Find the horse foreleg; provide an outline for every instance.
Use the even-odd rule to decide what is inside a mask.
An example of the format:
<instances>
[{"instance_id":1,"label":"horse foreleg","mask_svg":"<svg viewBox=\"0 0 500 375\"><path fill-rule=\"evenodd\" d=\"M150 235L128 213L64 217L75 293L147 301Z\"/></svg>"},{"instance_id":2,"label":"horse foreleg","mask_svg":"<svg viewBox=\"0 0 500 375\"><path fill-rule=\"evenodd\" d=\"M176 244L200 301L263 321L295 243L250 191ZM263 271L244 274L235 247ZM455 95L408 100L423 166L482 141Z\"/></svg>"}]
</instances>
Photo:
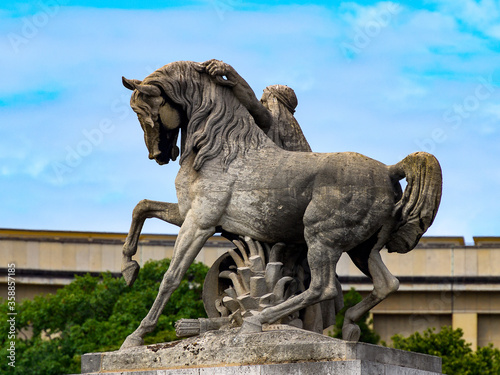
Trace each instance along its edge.
<instances>
[{"instance_id":1,"label":"horse foreleg","mask_svg":"<svg viewBox=\"0 0 500 375\"><path fill-rule=\"evenodd\" d=\"M142 345L145 334L153 331L163 310L171 295L179 285L185 273L194 260L209 237L215 233L215 227L207 228L201 228L192 220L186 219L179 232L174 248L174 253L169 267L163 278L156 298L148 314L142 321L137 329L130 335L126 339L120 349Z\"/></svg>"},{"instance_id":2,"label":"horse foreleg","mask_svg":"<svg viewBox=\"0 0 500 375\"><path fill-rule=\"evenodd\" d=\"M398 290L399 286L399 281L396 277L392 275L383 262L380 255L379 249L373 249L370 253L368 260L368 267L374 283L374 288L371 293L360 302L346 311L342 332L343 339L349 341L358 341L360 337L360 330L359 326L355 324L364 314L374 307L392 293Z\"/></svg>"},{"instance_id":3,"label":"horse foreleg","mask_svg":"<svg viewBox=\"0 0 500 375\"><path fill-rule=\"evenodd\" d=\"M179 213L178 205L175 203L170 203L147 200L140 201L133 210L131 226L123 247L122 270L122 274L129 287L133 284L138 274L140 266L135 260L132 260L132 256L136 254L140 234L145 220L149 218L157 218L180 227L183 221Z\"/></svg>"}]
</instances>

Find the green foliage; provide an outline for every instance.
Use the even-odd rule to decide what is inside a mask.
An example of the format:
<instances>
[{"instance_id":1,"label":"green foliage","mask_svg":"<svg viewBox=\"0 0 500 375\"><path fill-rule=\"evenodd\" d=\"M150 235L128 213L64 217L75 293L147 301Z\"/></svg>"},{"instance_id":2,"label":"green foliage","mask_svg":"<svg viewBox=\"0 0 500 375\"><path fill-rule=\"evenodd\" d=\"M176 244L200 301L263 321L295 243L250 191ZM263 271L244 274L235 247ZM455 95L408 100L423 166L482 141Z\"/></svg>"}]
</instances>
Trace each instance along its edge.
<instances>
[{"instance_id":1,"label":"green foliage","mask_svg":"<svg viewBox=\"0 0 500 375\"><path fill-rule=\"evenodd\" d=\"M495 348L491 345L484 347L480 347L475 353L471 348L471 344L466 342L463 338L463 331L460 329L453 329L448 326L444 326L437 334L435 328L428 329L421 334L417 332L406 338L400 335L396 335L392 337L393 344L394 348L438 356L442 358L442 370L444 374L463 375L496 375L500 374L500 350Z\"/></svg>"},{"instance_id":2,"label":"green foliage","mask_svg":"<svg viewBox=\"0 0 500 375\"><path fill-rule=\"evenodd\" d=\"M80 372L80 356L85 353L118 349L126 336L135 330L149 310L156 296L163 274L170 264L170 259L159 261L150 261L145 264L132 288L127 287L123 278L117 279L112 277L110 273L105 273L98 277L87 275L77 278L70 284L58 290L56 294L37 296L32 300L25 300L17 305L16 327L17 331L15 369L7 365L6 352L10 341L4 333L0 339L0 349L3 359L0 363L0 373L46 375ZM201 298L202 285L208 268L200 263L195 263L189 269L179 287L173 294L160 319L156 330L145 338L145 343L164 342L176 339L173 323L180 318L196 318L206 316ZM9 327L6 318L0 321L0 332L8 332ZM7 317L7 302L0 303L0 316ZM28 339L22 332L32 330L32 337Z\"/></svg>"},{"instance_id":3,"label":"green foliage","mask_svg":"<svg viewBox=\"0 0 500 375\"><path fill-rule=\"evenodd\" d=\"M351 288L348 292L344 294L344 307L336 315L336 321L333 333L329 333L330 336L337 338L342 338L342 328L346 310L360 302L363 298L360 293L353 288ZM378 344L380 340L380 336L370 327L374 322L369 318L369 313L367 313L361 317L361 319L355 324L358 324L361 330L360 341L365 343Z\"/></svg>"}]
</instances>

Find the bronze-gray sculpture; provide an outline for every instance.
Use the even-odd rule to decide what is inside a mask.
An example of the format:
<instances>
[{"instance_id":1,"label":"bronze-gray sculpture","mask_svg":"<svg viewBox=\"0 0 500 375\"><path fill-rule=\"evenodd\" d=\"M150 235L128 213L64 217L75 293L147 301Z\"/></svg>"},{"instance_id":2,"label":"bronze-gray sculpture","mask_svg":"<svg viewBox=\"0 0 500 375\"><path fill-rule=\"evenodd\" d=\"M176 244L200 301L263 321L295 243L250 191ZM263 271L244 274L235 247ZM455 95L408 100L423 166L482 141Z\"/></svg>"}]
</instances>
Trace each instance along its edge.
<instances>
[{"instance_id":1,"label":"bronze-gray sculpture","mask_svg":"<svg viewBox=\"0 0 500 375\"><path fill-rule=\"evenodd\" d=\"M176 145L177 135L181 131L181 148L180 169L175 182L179 204L143 201L134 210L132 226L124 248L123 274L129 284L133 283L139 265L131 259L136 250L138 234L146 217L156 217L181 226L170 267L165 274L157 297L150 311L135 332L127 337L121 348L141 345L145 334L153 330L166 303L207 239L215 233L223 231L267 243L307 244L307 257L312 279L307 290L284 301L243 319L242 333L260 332L263 324L273 322L313 304L335 298L339 292L335 271L337 262L343 252L347 252L358 268L373 280L374 288L370 295L346 312L342 338L355 341L359 340L359 328L354 322L398 288L399 282L385 267L378 252L385 246L392 252L406 253L414 248L435 217L441 197L441 168L433 155L421 152L411 154L395 165L388 166L362 155L353 152L322 154L307 152L293 152L280 149L264 132L275 119L268 120L262 106L253 94L246 103L241 96L249 93L244 84L220 76L216 62L210 61L205 63L175 62L162 67L141 81L124 79L124 85L133 91L131 104L143 128L150 157L163 164L176 159L179 151ZM407 177L407 186L403 194L399 180Z\"/></svg>"}]
</instances>

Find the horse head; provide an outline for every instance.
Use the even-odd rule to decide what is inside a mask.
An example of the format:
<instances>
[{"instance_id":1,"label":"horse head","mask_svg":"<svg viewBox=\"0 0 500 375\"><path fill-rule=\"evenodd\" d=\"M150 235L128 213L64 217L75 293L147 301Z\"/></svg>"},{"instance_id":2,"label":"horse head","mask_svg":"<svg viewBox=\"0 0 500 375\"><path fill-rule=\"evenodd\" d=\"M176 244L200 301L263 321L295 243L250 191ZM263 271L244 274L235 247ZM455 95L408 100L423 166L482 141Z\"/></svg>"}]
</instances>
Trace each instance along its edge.
<instances>
[{"instance_id":1,"label":"horse head","mask_svg":"<svg viewBox=\"0 0 500 375\"><path fill-rule=\"evenodd\" d=\"M149 152L149 158L156 161L160 165L169 163L170 160L175 161L179 153L179 149L176 144L179 130L181 126L181 112L162 91L157 85L145 83L139 80L122 78L123 85L127 88L134 91L131 98L131 106L138 116L139 121L144 132L145 142Z\"/></svg>"},{"instance_id":2,"label":"horse head","mask_svg":"<svg viewBox=\"0 0 500 375\"><path fill-rule=\"evenodd\" d=\"M180 164L190 155L194 155L193 169L199 170L206 161L220 157L223 165L229 165L236 157L237 153L262 144L267 137L257 126L249 113L234 95L231 89L206 73L204 64L187 61L180 61L165 65L146 77L143 81L123 79L123 84L134 92L131 99L131 106L137 114L145 134L146 144L150 153L150 158L161 164L167 163L178 155L179 150L175 144L180 128L182 132Z\"/></svg>"}]
</instances>

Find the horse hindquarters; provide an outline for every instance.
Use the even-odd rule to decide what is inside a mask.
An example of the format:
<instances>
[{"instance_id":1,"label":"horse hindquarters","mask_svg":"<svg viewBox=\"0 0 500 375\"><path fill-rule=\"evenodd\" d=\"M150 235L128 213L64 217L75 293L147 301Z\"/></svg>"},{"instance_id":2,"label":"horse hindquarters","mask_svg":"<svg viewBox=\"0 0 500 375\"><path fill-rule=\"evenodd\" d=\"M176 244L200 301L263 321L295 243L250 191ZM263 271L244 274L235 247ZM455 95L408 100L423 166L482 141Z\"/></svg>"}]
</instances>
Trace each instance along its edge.
<instances>
[{"instance_id":1,"label":"horse hindquarters","mask_svg":"<svg viewBox=\"0 0 500 375\"><path fill-rule=\"evenodd\" d=\"M392 275L382 261L379 251L385 245L390 252L406 253L415 247L423 233L428 229L435 217L440 201L442 184L441 169L436 159L430 154L419 152L410 155L400 162L389 169L392 178L400 178L407 176L407 186L401 200L397 202L393 213L396 223L396 230L389 235L382 233L378 236L377 244L370 250L369 240L364 246L358 246L349 254L359 269L372 278L374 285L373 291L358 304L347 310L342 331L344 339L358 341L360 333L359 329L354 323L365 313L383 300L390 294L398 289L399 285L398 279Z\"/></svg>"}]
</instances>

